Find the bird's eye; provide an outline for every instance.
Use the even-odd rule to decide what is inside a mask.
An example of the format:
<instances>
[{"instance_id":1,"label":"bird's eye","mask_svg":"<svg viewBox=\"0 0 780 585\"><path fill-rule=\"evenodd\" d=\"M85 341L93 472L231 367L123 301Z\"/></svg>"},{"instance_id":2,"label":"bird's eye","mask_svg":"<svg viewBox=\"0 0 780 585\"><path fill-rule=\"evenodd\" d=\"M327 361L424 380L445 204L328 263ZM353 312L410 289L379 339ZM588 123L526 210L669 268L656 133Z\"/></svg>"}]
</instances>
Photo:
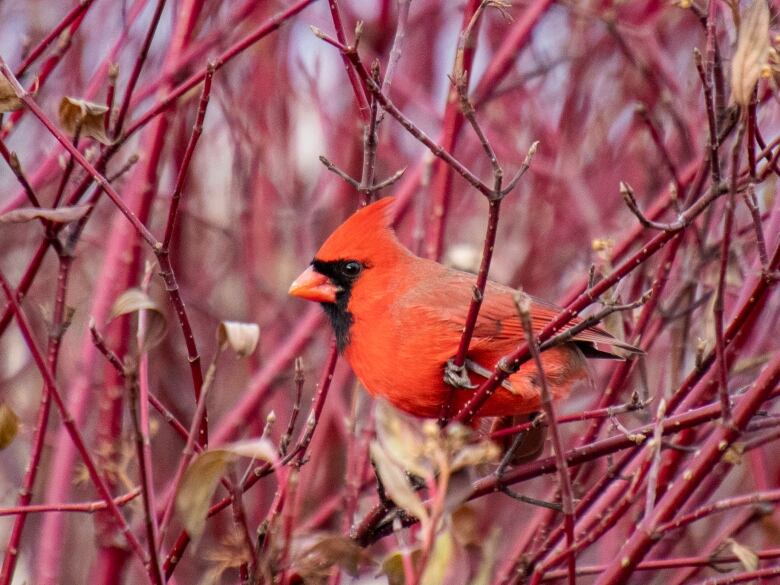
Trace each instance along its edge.
<instances>
[{"instance_id":1,"label":"bird's eye","mask_svg":"<svg viewBox=\"0 0 780 585\"><path fill-rule=\"evenodd\" d=\"M355 277L360 273L362 269L362 265L358 262L354 261L350 261L343 265L342 271L345 276L351 277Z\"/></svg>"}]
</instances>

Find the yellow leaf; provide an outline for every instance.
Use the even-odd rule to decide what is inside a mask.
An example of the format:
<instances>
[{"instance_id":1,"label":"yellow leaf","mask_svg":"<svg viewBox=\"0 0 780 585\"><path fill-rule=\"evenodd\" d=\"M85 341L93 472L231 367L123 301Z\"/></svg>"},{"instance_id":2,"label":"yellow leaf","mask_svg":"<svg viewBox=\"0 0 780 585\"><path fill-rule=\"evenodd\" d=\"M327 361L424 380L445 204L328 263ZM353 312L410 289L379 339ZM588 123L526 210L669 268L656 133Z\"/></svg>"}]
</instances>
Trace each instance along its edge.
<instances>
[{"instance_id":1,"label":"yellow leaf","mask_svg":"<svg viewBox=\"0 0 780 585\"><path fill-rule=\"evenodd\" d=\"M113 143L104 130L106 118L109 114L109 108L106 106L67 96L62 98L59 109L59 116L60 124L65 131L73 137L78 131L82 137L90 137L105 145Z\"/></svg>"},{"instance_id":2,"label":"yellow leaf","mask_svg":"<svg viewBox=\"0 0 780 585\"><path fill-rule=\"evenodd\" d=\"M5 404L0 404L0 450L4 449L11 444L18 432L19 424L18 418L14 411Z\"/></svg>"},{"instance_id":3,"label":"yellow leaf","mask_svg":"<svg viewBox=\"0 0 780 585\"><path fill-rule=\"evenodd\" d=\"M450 568L454 550L453 539L451 535L447 530L437 537L434 546L427 564L424 570L421 580L421 585L440 585L447 582L445 579Z\"/></svg>"},{"instance_id":4,"label":"yellow leaf","mask_svg":"<svg viewBox=\"0 0 780 585\"><path fill-rule=\"evenodd\" d=\"M750 103L753 90L768 60L770 44L769 35L770 13L766 0L754 0L743 16L739 28L737 46L732 60L731 77L732 100L739 105L746 106Z\"/></svg>"}]
</instances>

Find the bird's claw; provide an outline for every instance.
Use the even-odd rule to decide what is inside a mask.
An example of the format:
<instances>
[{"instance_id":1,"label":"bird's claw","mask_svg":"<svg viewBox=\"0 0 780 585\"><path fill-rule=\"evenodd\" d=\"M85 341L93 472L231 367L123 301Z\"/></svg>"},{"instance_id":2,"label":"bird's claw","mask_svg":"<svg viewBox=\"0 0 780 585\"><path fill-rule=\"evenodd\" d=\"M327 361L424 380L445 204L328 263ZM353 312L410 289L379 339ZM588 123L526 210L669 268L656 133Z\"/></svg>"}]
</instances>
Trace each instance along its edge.
<instances>
[{"instance_id":1,"label":"bird's claw","mask_svg":"<svg viewBox=\"0 0 780 585\"><path fill-rule=\"evenodd\" d=\"M474 389L479 386L472 384L468 374L468 371L465 365L457 366L452 359L451 359L446 362L444 373L444 381L448 384L456 388L467 389Z\"/></svg>"}]
</instances>

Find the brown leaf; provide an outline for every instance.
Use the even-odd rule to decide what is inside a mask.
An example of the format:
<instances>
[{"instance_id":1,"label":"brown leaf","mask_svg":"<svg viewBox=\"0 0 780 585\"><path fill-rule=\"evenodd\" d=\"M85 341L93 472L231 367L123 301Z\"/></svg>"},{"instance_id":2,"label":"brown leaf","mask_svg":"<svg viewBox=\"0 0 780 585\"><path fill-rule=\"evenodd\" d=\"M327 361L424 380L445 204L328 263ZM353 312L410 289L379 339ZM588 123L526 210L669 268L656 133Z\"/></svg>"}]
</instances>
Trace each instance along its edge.
<instances>
[{"instance_id":1,"label":"brown leaf","mask_svg":"<svg viewBox=\"0 0 780 585\"><path fill-rule=\"evenodd\" d=\"M4 449L10 445L18 433L19 423L18 417L12 409L3 403L4 404L0 404L0 450Z\"/></svg>"},{"instance_id":2,"label":"brown leaf","mask_svg":"<svg viewBox=\"0 0 780 585\"><path fill-rule=\"evenodd\" d=\"M4 75L0 75L0 114L2 113L14 111L22 108L24 104L21 99L18 98L11 84Z\"/></svg>"},{"instance_id":3,"label":"brown leaf","mask_svg":"<svg viewBox=\"0 0 780 585\"><path fill-rule=\"evenodd\" d=\"M260 438L231 443L220 448L207 451L197 456L186 470L176 496L176 511L189 534L195 539L202 533L211 500L221 478L227 470L228 465L240 456L264 460L275 463L277 459L276 451L272 443L266 438Z\"/></svg>"},{"instance_id":4,"label":"brown leaf","mask_svg":"<svg viewBox=\"0 0 780 585\"><path fill-rule=\"evenodd\" d=\"M237 457L228 451L218 449L205 452L195 458L185 472L178 490L175 504L177 514L191 537L195 540L202 534L211 500L221 478L230 463Z\"/></svg>"},{"instance_id":5,"label":"brown leaf","mask_svg":"<svg viewBox=\"0 0 780 585\"><path fill-rule=\"evenodd\" d=\"M42 208L20 208L6 213L0 216L0 223L23 223L41 219L63 224L72 222L82 218L90 209L91 205L82 205L80 206L66 207L54 209Z\"/></svg>"},{"instance_id":6,"label":"brown leaf","mask_svg":"<svg viewBox=\"0 0 780 585\"><path fill-rule=\"evenodd\" d=\"M457 542L463 546L478 544L482 543L483 537L479 531L479 520L476 512L470 505L462 505L451 514L451 528L453 535Z\"/></svg>"},{"instance_id":7,"label":"brown leaf","mask_svg":"<svg viewBox=\"0 0 780 585\"><path fill-rule=\"evenodd\" d=\"M161 306L157 303L145 292L137 288L131 288L122 293L112 307L109 322L117 317L144 310L149 312L149 317L146 326L146 335L139 350L142 352L147 351L161 342L165 335L167 328L167 319Z\"/></svg>"},{"instance_id":8,"label":"brown leaf","mask_svg":"<svg viewBox=\"0 0 780 585\"><path fill-rule=\"evenodd\" d=\"M336 535L327 535L301 553L293 563L293 567L306 583L327 578L332 567L337 566L353 577L357 575L359 568L363 566L374 565L373 561L365 549L361 547L351 539Z\"/></svg>"},{"instance_id":9,"label":"brown leaf","mask_svg":"<svg viewBox=\"0 0 780 585\"><path fill-rule=\"evenodd\" d=\"M227 344L240 357L245 357L252 354L255 350L259 342L260 330L259 326L254 323L247 323L231 321L224 321L219 324L217 335L220 346Z\"/></svg>"},{"instance_id":10,"label":"brown leaf","mask_svg":"<svg viewBox=\"0 0 780 585\"><path fill-rule=\"evenodd\" d=\"M426 525L430 519L423 503L417 494L412 488L402 468L392 460L384 449L378 442L374 441L370 447L371 456L377 468L377 472L387 494L397 505L419 519L422 524Z\"/></svg>"},{"instance_id":11,"label":"brown leaf","mask_svg":"<svg viewBox=\"0 0 780 585\"><path fill-rule=\"evenodd\" d=\"M80 128L80 136L92 138L105 145L112 143L105 130L105 120L109 113L109 107L80 99L65 96L60 102L59 115L60 124L65 131L73 137Z\"/></svg>"},{"instance_id":12,"label":"brown leaf","mask_svg":"<svg viewBox=\"0 0 780 585\"><path fill-rule=\"evenodd\" d=\"M747 106L751 99L753 90L762 72L763 67L768 63L770 43L769 36L770 13L766 0L754 0L750 7L746 10L740 22L736 49L732 60L731 77L732 100L740 106Z\"/></svg>"}]
</instances>

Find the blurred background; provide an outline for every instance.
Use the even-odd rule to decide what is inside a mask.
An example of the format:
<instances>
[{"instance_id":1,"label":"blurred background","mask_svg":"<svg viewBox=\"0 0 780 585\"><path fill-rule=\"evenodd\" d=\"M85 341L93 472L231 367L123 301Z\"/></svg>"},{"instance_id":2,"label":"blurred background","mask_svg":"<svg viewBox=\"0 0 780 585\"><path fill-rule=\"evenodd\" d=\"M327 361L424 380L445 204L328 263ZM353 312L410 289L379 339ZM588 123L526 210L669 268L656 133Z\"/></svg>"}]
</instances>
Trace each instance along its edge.
<instances>
[{"instance_id":1,"label":"blurred background","mask_svg":"<svg viewBox=\"0 0 780 585\"><path fill-rule=\"evenodd\" d=\"M105 0L84 1L8 0L0 3L0 55L49 118L57 122L63 96L106 105L114 94L106 146L82 131L75 143L155 236L162 240L178 174L186 170L170 255L204 372L217 351L216 326L225 319L259 324L258 350L242 360L227 353L220 358L208 402L209 432L221 442L263 435L279 442L295 405L294 359L302 356L303 398L293 441L301 431L328 353L329 329L318 308L288 297L286 290L328 234L361 203L355 189L319 162L321 154L359 181L362 168L364 121L339 50L315 36L312 26L335 38L332 10L325 1ZM621 198L620 181L632 186L640 207L667 222L700 194L709 177L706 156L709 123L693 48L705 51L707 2L531 1L486 5L467 44L464 60L477 117L509 177L520 166L533 140L540 144L530 169L503 204L490 278L563 305L591 279L599 280L658 233L641 228ZM0 268L14 289L27 282L22 304L39 345L47 349L61 331L56 382L113 493L125 494L140 484L126 389L117 373L96 349L87 326L91 318L120 359L137 355L135 315L111 319L112 307L126 289L143 286L167 320L167 335L148 352L147 387L189 429L195 407L188 351L153 252L109 199L100 195L40 120L27 108L3 113L0 137L44 206L95 202L80 234L69 223L61 233L73 243L63 286L63 256L49 245L41 222L0 223ZM629 402L632 392L654 401L645 410L619 415L620 425L629 429L653 421L660 398L669 398L714 343L713 305L718 279L724 203L720 199L685 236L640 344L648 355L620 379L611 403ZM292 532L292 558L322 532L343 535L376 504L376 485L366 450L373 434L373 404L340 360L292 501L285 503ZM378 128L377 181L405 168L404 176L379 194L399 197L398 235L414 252L475 273L479 264L488 210L487 200L388 115ZM461 114L449 80L463 31L480 3L412 0L388 97L407 117L489 184L491 164ZM19 537L15 576L5 573L5 583L137 583L146 576L107 512L91 513L30 513ZM463 506L456 546L447 559L441 583L497 583L531 557L560 518L497 493ZM6 308L0 327L0 401L18 417L18 432L0 454L0 507L15 507L40 426L41 375ZM32 491L33 505L100 500L55 411L49 418ZM777 513L721 516L694 525L657 551L663 558L716 554L729 537L755 550L778 542ZM239 566L245 561L229 510L211 518L196 548L187 549L173 576L177 583L242 582ZM376 58L386 72L399 21L399 7L394 0L342 0L338 5L347 42L354 42L356 22L363 22L358 54L367 67ZM776 437L733 463L721 463L699 502L777 487ZM738 196L725 288L726 324L740 306L761 271L750 211ZM778 297L769 290L731 365L730 390L747 387L778 348ZM182 438L155 409L149 423L157 505L165 501L185 444ZM577 556L577 566L610 563L643 512L643 500ZM242 497L251 536L278 504L278 477L263 478ZM663 250L606 293L606 300L631 302L657 283ZM592 381L559 407L564 415L595 408L619 364L593 364ZM727 79L736 40L740 2L715 2L716 36ZM769 254L777 242L776 177L771 171L754 187ZM771 60L759 84L757 124L766 143L775 138L778 113ZM376 566L360 565L358 582L385 582L380 562L394 551L415 546L415 533L384 538L367 550ZM0 161L0 214L31 205L10 165ZM207 62L218 62L201 135L188 166L184 164L201 92ZM631 583L685 582L717 573L710 568L684 564L671 570L635 574ZM718 111L725 136L721 154L727 179L736 114L721 78ZM542 475L514 487L533 497L555 498L556 475ZM612 316L605 326L630 342L642 308ZM594 461L575 483L578 498L610 470L611 460ZM122 507L131 527L145 543L140 499ZM561 426L565 445L572 448L591 425L586 421ZM5 552L19 515L0 516L0 549ZM65 21L66 26L28 67L22 68L31 50ZM716 429L713 422L688 440L683 459ZM182 526L175 517L160 549L167 554ZM599 437L622 432L615 422L603 422ZM352 582L347 573L332 569L331 582ZM685 465L667 461L670 482ZM282 583L295 582L290 570L276 574ZM263 28L279 13L280 29Z\"/></svg>"}]
</instances>

